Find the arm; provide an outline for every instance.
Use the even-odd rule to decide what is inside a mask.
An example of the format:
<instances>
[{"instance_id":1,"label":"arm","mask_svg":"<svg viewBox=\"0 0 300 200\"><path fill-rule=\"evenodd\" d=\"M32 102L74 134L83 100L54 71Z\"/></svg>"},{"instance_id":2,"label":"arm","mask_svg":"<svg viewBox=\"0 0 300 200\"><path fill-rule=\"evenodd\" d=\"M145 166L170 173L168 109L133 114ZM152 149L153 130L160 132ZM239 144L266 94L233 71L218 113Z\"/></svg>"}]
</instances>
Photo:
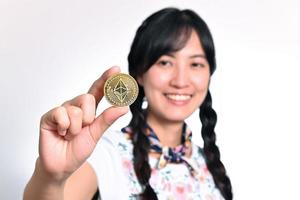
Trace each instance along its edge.
<instances>
[{"instance_id":1,"label":"arm","mask_svg":"<svg viewBox=\"0 0 300 200\"><path fill-rule=\"evenodd\" d=\"M91 199L97 190L97 178L95 173L93 169L88 162L86 162L70 176L67 180L63 181L58 181L52 180L52 177L48 177L42 169L40 165L39 159L37 159L35 171L34 172L24 191L24 200L47 199L54 199L58 200L62 199L71 200L82 200Z\"/></svg>"},{"instance_id":2,"label":"arm","mask_svg":"<svg viewBox=\"0 0 300 200\"><path fill-rule=\"evenodd\" d=\"M89 91L89 94L85 94L78 96L51 110L42 116L40 125L39 146L39 157L37 160L35 170L24 191L24 200L44 200L53 199L58 200L67 199L78 200L91 198L96 191L97 187L96 175L91 167L86 161L93 151L102 135L109 126L116 120L128 111L128 107L110 107L103 111L99 116L95 116L97 106L103 96L103 87L106 80L112 75L120 71L118 68L111 68L104 73L99 79L95 81Z\"/></svg>"},{"instance_id":3,"label":"arm","mask_svg":"<svg viewBox=\"0 0 300 200\"><path fill-rule=\"evenodd\" d=\"M60 200L64 199L64 190L66 181L64 180L60 181L56 181L43 170L40 164L40 160L38 159L37 159L34 172L30 180L26 186L25 189L23 199L26 200L54 200L52 199Z\"/></svg>"}]
</instances>

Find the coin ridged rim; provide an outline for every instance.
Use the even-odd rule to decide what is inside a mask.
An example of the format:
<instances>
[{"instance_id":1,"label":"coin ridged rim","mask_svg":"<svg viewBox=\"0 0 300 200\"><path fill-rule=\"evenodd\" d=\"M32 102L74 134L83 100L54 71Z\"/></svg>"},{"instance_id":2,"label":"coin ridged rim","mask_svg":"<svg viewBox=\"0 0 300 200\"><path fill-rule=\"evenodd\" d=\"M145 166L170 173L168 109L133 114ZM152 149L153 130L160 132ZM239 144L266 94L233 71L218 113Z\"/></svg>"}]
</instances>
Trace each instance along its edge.
<instances>
[{"instance_id":1,"label":"coin ridged rim","mask_svg":"<svg viewBox=\"0 0 300 200\"><path fill-rule=\"evenodd\" d=\"M128 74L122 73L117 73L108 78L105 82L103 90L104 94L105 97L108 102L113 105L116 106L120 107L127 106L131 105L137 98L138 97L139 89L138 85L136 81L133 77ZM132 82L135 87L133 90L134 91L135 91L133 96L132 94L132 98L131 98L126 102L130 102L125 104L116 102L111 99L106 91L107 85L118 76L124 77L124 76L128 78L128 79L132 81Z\"/></svg>"}]
</instances>

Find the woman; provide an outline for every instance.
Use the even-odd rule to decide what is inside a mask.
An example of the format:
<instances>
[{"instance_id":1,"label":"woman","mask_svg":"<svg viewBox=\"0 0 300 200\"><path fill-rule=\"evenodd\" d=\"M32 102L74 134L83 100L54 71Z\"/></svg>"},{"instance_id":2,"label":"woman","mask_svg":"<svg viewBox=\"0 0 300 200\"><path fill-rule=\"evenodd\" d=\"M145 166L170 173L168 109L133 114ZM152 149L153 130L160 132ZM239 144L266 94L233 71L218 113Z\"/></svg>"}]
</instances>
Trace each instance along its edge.
<instances>
[{"instance_id":1,"label":"woman","mask_svg":"<svg viewBox=\"0 0 300 200\"><path fill-rule=\"evenodd\" d=\"M209 29L203 20L191 10L180 10L173 8L166 8L155 13L148 17L138 29L128 57L129 65L129 72L139 83L139 95L137 99L130 107L132 118L128 126L117 132L103 134L108 127L118 118L127 112L127 107L111 107L95 118L95 109L103 95L103 86L106 79L120 70L115 67L108 70L91 86L88 94L81 95L48 112L41 118L39 158L37 159L35 171L25 190L24 199L91 199L100 193L93 194L99 189L102 199L134 199L138 197L145 199L232 199L231 184L220 158L220 154L215 142L216 138L214 130L216 122L216 114L212 107L211 98L209 87L210 78L216 67L213 41ZM192 135L184 121L188 117L200 107L200 119L202 123L201 135L204 141L204 147L200 148L191 142ZM99 140L94 157L99 157L92 167L86 160L94 150ZM143 101L148 101L148 107L143 108Z\"/></svg>"}]
</instances>

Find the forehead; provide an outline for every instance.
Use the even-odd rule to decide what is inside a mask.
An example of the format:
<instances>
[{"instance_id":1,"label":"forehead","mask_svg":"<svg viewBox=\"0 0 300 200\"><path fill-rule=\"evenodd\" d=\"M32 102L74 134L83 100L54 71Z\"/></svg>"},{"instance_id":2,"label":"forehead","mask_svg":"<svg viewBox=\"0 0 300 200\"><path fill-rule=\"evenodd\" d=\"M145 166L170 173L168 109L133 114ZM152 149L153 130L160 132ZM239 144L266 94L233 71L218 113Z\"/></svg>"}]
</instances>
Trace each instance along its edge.
<instances>
[{"instance_id":1,"label":"forehead","mask_svg":"<svg viewBox=\"0 0 300 200\"><path fill-rule=\"evenodd\" d=\"M190 55L199 54L205 56L205 53L200 40L199 36L196 31L193 30L189 38L184 46L184 47L177 51L171 54L174 55L179 55L177 54L183 55L192 56Z\"/></svg>"}]
</instances>

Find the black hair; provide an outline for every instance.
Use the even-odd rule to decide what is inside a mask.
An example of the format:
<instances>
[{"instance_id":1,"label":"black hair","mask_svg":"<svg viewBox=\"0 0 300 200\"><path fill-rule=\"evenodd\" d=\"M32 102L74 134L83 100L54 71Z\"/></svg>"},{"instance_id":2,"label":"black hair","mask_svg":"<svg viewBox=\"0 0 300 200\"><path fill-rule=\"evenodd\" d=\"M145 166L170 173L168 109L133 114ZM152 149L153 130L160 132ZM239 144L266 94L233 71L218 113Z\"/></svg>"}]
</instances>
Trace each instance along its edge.
<instances>
[{"instance_id":1,"label":"black hair","mask_svg":"<svg viewBox=\"0 0 300 200\"><path fill-rule=\"evenodd\" d=\"M188 9L182 10L175 8L166 8L156 12L148 17L137 30L135 37L131 46L130 52L128 56L129 74L136 78L141 76L163 55L178 51L183 48L190 37L194 29L199 37L200 41L210 68L210 75L212 75L216 68L214 43L209 29L205 22L193 11ZM148 138L145 133L146 123L145 112L142 108L142 104L145 94L142 86L139 85L139 94L136 101L130 107L132 118L129 124L132 128L134 133L133 142L134 167L138 180L144 190L140 196L142 199L155 200L157 197L152 187L150 186L149 181L151 174L151 168L148 161L148 154L150 147L150 143ZM202 127L201 132L204 143L203 151L206 160L207 166L213 177L216 186L226 200L232 199L232 193L230 180L226 174L224 166L220 160L220 153L218 148L215 143L216 137L214 129L216 124L217 116L212 107L212 102L210 93L208 90L206 97L200 107L200 119L202 123Z\"/></svg>"}]
</instances>

